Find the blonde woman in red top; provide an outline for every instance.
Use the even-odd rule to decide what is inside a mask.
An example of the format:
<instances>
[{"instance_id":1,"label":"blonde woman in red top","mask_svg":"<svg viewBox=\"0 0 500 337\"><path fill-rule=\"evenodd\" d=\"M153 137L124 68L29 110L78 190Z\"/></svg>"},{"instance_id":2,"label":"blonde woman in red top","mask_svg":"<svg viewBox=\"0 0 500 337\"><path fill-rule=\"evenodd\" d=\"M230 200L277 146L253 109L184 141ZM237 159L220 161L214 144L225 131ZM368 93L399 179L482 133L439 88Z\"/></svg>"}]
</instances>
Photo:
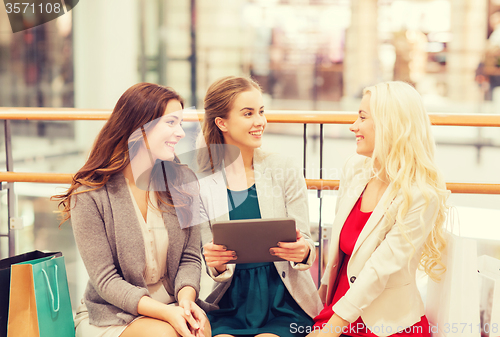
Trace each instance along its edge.
<instances>
[{"instance_id":1,"label":"blonde woman in red top","mask_svg":"<svg viewBox=\"0 0 500 337\"><path fill-rule=\"evenodd\" d=\"M365 89L357 119L350 127L356 138L357 154L350 158L345 165L341 179L335 219L333 226L328 263L319 292L325 306L323 310L315 319L314 331L308 336L361 336L368 337L393 335L419 337L430 337L429 324L425 316L424 306L416 284L416 271L419 266L432 278L438 278L437 270L442 269L440 253L445 243L442 233L447 208L446 203L449 194L442 176L435 163L435 145L431 130L431 125L420 96L414 88L403 82L384 82Z\"/></svg>"}]
</instances>

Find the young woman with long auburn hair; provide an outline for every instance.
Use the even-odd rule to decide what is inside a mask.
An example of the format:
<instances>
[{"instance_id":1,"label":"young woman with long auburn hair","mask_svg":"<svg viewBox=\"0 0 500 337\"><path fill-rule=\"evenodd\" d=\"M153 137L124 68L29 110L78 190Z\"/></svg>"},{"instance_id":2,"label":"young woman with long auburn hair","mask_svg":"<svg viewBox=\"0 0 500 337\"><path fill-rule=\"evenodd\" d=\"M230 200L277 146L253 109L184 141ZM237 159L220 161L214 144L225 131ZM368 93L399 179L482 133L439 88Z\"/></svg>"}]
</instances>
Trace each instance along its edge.
<instances>
[{"instance_id":1,"label":"young woman with long auburn hair","mask_svg":"<svg viewBox=\"0 0 500 337\"><path fill-rule=\"evenodd\" d=\"M202 130L202 137L207 146L207 151L200 151L198 163L202 172L208 172L211 176L200 181L200 194L202 202L202 213L208 221L202 227L202 238L204 255L210 276L217 282L206 301L217 306L217 310L208 312L214 336L224 337L243 335L262 336L301 336L292 332L293 324L300 326L312 326L312 318L321 310L321 303L311 276L308 270L315 258L314 244L310 237L307 191L301 168L288 158L282 155L267 153L259 149L267 122L264 112L263 99L259 85L248 78L231 76L219 79L210 86L204 100L205 114ZM213 244L211 226L213 220L225 220L290 217L296 219L297 241L293 243L281 242L269 252L286 260L272 263L225 264L237 258L234 251L228 251L225 247Z\"/></svg>"},{"instance_id":2,"label":"young woman with long auburn hair","mask_svg":"<svg viewBox=\"0 0 500 337\"><path fill-rule=\"evenodd\" d=\"M444 269L439 257L446 243L442 235L449 193L435 161L435 147L430 121L418 92L405 82L384 82L365 89L361 103L358 118L350 128L356 137L357 144L356 155L349 158L343 169L330 245L329 259L319 292L325 305L323 310L315 319L314 331L308 336L336 336L340 335L370 337L395 335L403 337L430 337L430 331L422 300L416 284L416 271L419 266L432 278L437 279Z\"/></svg>"},{"instance_id":3,"label":"young woman with long auburn hair","mask_svg":"<svg viewBox=\"0 0 500 337\"><path fill-rule=\"evenodd\" d=\"M180 96L170 88L148 83L139 83L128 89L119 99L109 119L97 137L85 165L76 173L69 189L65 194L55 196L60 202L65 220L71 218L76 243L89 275L89 281L75 320L77 337L114 336L130 337L137 336L176 336L193 337L210 336L210 329L205 314L195 303L198 295L201 269L200 231L192 214L198 214L198 190L182 187L184 182L195 180L193 172L179 162L174 152L175 144L186 135L181 127L183 102Z\"/></svg>"}]
</instances>

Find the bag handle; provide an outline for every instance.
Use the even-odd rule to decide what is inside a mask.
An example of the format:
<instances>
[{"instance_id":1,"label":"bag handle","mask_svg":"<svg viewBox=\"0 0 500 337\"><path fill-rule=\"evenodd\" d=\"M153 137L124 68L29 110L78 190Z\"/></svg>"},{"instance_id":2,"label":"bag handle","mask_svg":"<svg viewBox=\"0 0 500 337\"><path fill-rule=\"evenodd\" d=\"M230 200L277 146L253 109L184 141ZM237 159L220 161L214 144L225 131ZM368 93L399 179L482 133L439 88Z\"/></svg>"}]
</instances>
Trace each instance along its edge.
<instances>
[{"instance_id":1,"label":"bag handle","mask_svg":"<svg viewBox=\"0 0 500 337\"><path fill-rule=\"evenodd\" d=\"M461 238L460 221L458 210L455 206L450 206L446 222L446 229L450 228L449 232L453 233L454 231L454 224L457 223L458 229L458 236L460 236Z\"/></svg>"},{"instance_id":2,"label":"bag handle","mask_svg":"<svg viewBox=\"0 0 500 337\"><path fill-rule=\"evenodd\" d=\"M53 292L49 282L49 279L46 272L43 268L41 270L43 273L46 280L49 292L51 297L52 303L52 309L55 313L59 311L60 303L60 298L58 284L57 272L58 268L57 264L53 266L55 266L55 276L56 286L57 304L57 308L55 308L55 300Z\"/></svg>"}]
</instances>

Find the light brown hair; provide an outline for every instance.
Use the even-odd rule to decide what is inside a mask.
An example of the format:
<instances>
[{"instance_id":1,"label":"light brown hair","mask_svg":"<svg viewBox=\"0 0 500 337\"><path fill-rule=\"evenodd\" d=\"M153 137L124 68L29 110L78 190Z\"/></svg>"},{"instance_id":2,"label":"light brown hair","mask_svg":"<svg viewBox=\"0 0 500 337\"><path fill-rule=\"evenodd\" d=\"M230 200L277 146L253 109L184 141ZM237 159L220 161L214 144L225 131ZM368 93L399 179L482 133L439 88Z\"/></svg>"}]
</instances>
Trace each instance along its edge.
<instances>
[{"instance_id":1,"label":"light brown hair","mask_svg":"<svg viewBox=\"0 0 500 337\"><path fill-rule=\"evenodd\" d=\"M216 125L215 120L218 117L225 119L229 117L228 115L233 106L235 100L240 93L254 89L262 91L258 83L249 78L245 77L228 76L219 79L211 84L204 99L204 104L205 114L202 129L203 138L207 147L207 151L199 151L197 158L199 169L202 172L210 170L214 173L216 169L220 169L221 164L224 157L224 150L222 144L224 144L224 138L222 132Z\"/></svg>"}]
</instances>

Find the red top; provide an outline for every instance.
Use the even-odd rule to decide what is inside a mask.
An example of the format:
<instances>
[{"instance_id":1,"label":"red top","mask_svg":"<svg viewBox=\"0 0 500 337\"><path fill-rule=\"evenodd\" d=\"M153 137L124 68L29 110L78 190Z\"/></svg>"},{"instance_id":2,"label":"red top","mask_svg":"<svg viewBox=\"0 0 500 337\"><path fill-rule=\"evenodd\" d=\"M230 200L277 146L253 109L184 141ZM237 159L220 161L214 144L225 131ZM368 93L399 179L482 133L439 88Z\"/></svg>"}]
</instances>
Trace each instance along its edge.
<instances>
[{"instance_id":1,"label":"red top","mask_svg":"<svg viewBox=\"0 0 500 337\"><path fill-rule=\"evenodd\" d=\"M322 327L327 323L334 313L333 306L339 299L343 297L350 287L349 280L347 274L347 266L351 255L354 249L357 240L360 234L372 212L364 213L360 209L362 194L351 211L345 222L340 234L339 243L340 248L344 255L338 275L335 282L334 289L333 298L329 306L325 305L324 309L320 313L314 320L315 322L314 327ZM428 321L424 314L419 322L413 325L413 326L390 336L419 337L430 337L430 330ZM341 333L346 336L358 337L377 337L370 330L366 328L360 316L357 320L344 329L345 333Z\"/></svg>"}]
</instances>

